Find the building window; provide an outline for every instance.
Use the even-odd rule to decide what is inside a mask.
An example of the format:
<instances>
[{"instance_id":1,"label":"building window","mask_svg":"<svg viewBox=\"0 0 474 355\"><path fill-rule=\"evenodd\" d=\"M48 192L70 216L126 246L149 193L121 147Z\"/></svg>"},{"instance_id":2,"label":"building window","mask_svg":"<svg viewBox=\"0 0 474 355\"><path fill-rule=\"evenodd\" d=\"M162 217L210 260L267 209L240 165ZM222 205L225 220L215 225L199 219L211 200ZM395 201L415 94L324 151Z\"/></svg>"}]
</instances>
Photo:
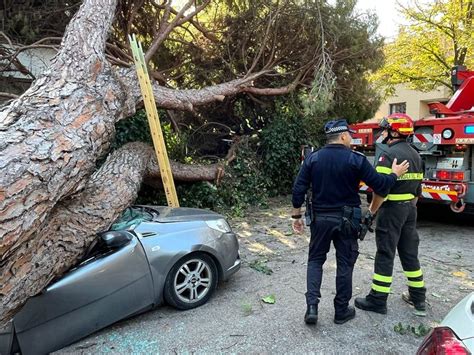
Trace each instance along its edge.
<instances>
[{"instance_id":1,"label":"building window","mask_svg":"<svg viewBox=\"0 0 474 355\"><path fill-rule=\"evenodd\" d=\"M406 102L401 102L403 103L398 103L390 104L390 110L389 114L398 113L406 113Z\"/></svg>"}]
</instances>

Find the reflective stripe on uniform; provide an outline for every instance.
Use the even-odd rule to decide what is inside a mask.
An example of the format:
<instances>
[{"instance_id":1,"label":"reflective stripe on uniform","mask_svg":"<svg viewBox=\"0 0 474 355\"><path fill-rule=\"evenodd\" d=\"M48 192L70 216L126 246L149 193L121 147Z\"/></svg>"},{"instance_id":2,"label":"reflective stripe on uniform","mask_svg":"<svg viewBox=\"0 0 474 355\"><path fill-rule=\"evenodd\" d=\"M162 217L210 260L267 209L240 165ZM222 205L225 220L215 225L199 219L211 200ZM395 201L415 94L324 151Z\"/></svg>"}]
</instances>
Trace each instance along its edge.
<instances>
[{"instance_id":1,"label":"reflective stripe on uniform","mask_svg":"<svg viewBox=\"0 0 474 355\"><path fill-rule=\"evenodd\" d=\"M398 180L422 180L423 178L423 173L406 173L399 177L398 176Z\"/></svg>"},{"instance_id":2,"label":"reflective stripe on uniform","mask_svg":"<svg viewBox=\"0 0 474 355\"><path fill-rule=\"evenodd\" d=\"M404 271L404 273L407 278L414 278L422 276L422 272L420 268L419 270L411 271Z\"/></svg>"},{"instance_id":3,"label":"reflective stripe on uniform","mask_svg":"<svg viewBox=\"0 0 474 355\"><path fill-rule=\"evenodd\" d=\"M424 287L424 281L408 281L408 283L407 283L409 287L417 288L421 288Z\"/></svg>"},{"instance_id":4,"label":"reflective stripe on uniform","mask_svg":"<svg viewBox=\"0 0 474 355\"><path fill-rule=\"evenodd\" d=\"M377 285L373 283L372 282L372 286L371 286L373 290L378 292L385 293L390 293L390 287L386 287Z\"/></svg>"},{"instance_id":5,"label":"reflective stripe on uniform","mask_svg":"<svg viewBox=\"0 0 474 355\"><path fill-rule=\"evenodd\" d=\"M373 279L377 281L383 282L386 283L392 283L392 276L385 276L378 274L374 273Z\"/></svg>"},{"instance_id":6,"label":"reflective stripe on uniform","mask_svg":"<svg viewBox=\"0 0 474 355\"><path fill-rule=\"evenodd\" d=\"M378 166L376 168L377 173L378 172L384 174L390 174L392 171L392 169L388 167Z\"/></svg>"},{"instance_id":7,"label":"reflective stripe on uniform","mask_svg":"<svg viewBox=\"0 0 474 355\"><path fill-rule=\"evenodd\" d=\"M389 194L386 199L390 201L406 201L414 199L416 197L412 194L408 193L404 194Z\"/></svg>"}]
</instances>

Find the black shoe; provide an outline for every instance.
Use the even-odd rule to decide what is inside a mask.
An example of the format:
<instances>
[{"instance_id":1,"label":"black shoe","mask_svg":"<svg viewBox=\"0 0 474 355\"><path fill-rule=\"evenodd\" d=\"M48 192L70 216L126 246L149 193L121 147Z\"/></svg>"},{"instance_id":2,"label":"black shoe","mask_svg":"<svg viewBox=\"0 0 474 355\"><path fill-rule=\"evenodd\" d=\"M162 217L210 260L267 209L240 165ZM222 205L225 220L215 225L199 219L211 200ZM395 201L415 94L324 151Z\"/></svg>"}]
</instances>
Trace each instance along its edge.
<instances>
[{"instance_id":1,"label":"black shoe","mask_svg":"<svg viewBox=\"0 0 474 355\"><path fill-rule=\"evenodd\" d=\"M334 323L338 324L342 324L354 318L355 318L356 312L353 306L348 306L346 312L341 315L337 316L335 316L334 321Z\"/></svg>"},{"instance_id":2,"label":"black shoe","mask_svg":"<svg viewBox=\"0 0 474 355\"><path fill-rule=\"evenodd\" d=\"M422 301L414 302L411 297L409 293L410 292L403 292L402 295L402 299L407 303L414 306L415 310L414 314L418 316L422 317L426 316L426 305L424 301Z\"/></svg>"},{"instance_id":3,"label":"black shoe","mask_svg":"<svg viewBox=\"0 0 474 355\"><path fill-rule=\"evenodd\" d=\"M316 324L318 319L318 310L317 305L308 305L307 308L307 310L304 317L304 320L306 324Z\"/></svg>"},{"instance_id":4,"label":"black shoe","mask_svg":"<svg viewBox=\"0 0 474 355\"><path fill-rule=\"evenodd\" d=\"M370 311L382 314L386 314L387 313L387 309L386 304L382 305L379 305L372 302L366 298L356 298L354 303L356 307L363 310Z\"/></svg>"}]
</instances>

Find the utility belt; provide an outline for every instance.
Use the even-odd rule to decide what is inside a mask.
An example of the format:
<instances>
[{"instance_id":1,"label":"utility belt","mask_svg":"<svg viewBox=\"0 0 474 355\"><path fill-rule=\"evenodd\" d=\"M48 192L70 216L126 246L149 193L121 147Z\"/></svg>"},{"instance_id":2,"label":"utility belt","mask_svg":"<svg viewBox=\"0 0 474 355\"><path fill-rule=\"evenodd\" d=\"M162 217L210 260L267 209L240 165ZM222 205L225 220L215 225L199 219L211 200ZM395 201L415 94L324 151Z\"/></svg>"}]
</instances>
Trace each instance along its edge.
<instances>
[{"instance_id":1,"label":"utility belt","mask_svg":"<svg viewBox=\"0 0 474 355\"><path fill-rule=\"evenodd\" d=\"M327 219L333 220L340 223L339 228L342 234L348 237L353 236L357 236L357 238L360 238L362 215L362 211L360 207L345 206L340 209L335 210L317 211L313 211L313 221L317 219L318 216Z\"/></svg>"}]
</instances>

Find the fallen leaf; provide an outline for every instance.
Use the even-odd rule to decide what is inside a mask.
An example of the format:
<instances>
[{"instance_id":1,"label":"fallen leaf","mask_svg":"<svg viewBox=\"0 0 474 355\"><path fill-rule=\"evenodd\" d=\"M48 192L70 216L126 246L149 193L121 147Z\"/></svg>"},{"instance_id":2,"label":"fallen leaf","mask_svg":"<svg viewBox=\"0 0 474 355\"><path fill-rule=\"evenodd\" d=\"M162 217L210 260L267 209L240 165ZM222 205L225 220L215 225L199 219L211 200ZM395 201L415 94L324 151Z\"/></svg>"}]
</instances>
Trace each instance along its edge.
<instances>
[{"instance_id":1,"label":"fallen leaf","mask_svg":"<svg viewBox=\"0 0 474 355\"><path fill-rule=\"evenodd\" d=\"M426 317L426 311L422 311L418 310L415 309L413 312L414 315L417 316L422 317ZM414 333L417 335L419 334Z\"/></svg>"},{"instance_id":2,"label":"fallen leaf","mask_svg":"<svg viewBox=\"0 0 474 355\"><path fill-rule=\"evenodd\" d=\"M255 260L249 263L249 266L257 271L261 272L267 275L271 275L273 272L273 270L267 266L267 259L262 259L258 260Z\"/></svg>"},{"instance_id":3,"label":"fallen leaf","mask_svg":"<svg viewBox=\"0 0 474 355\"><path fill-rule=\"evenodd\" d=\"M454 276L463 278L466 277L466 273L462 271L454 271L456 272L452 272L452 276L453 274Z\"/></svg>"},{"instance_id":4,"label":"fallen leaf","mask_svg":"<svg viewBox=\"0 0 474 355\"><path fill-rule=\"evenodd\" d=\"M275 303L275 297L273 294L265 297L264 297L261 299L264 303L273 304Z\"/></svg>"}]
</instances>

